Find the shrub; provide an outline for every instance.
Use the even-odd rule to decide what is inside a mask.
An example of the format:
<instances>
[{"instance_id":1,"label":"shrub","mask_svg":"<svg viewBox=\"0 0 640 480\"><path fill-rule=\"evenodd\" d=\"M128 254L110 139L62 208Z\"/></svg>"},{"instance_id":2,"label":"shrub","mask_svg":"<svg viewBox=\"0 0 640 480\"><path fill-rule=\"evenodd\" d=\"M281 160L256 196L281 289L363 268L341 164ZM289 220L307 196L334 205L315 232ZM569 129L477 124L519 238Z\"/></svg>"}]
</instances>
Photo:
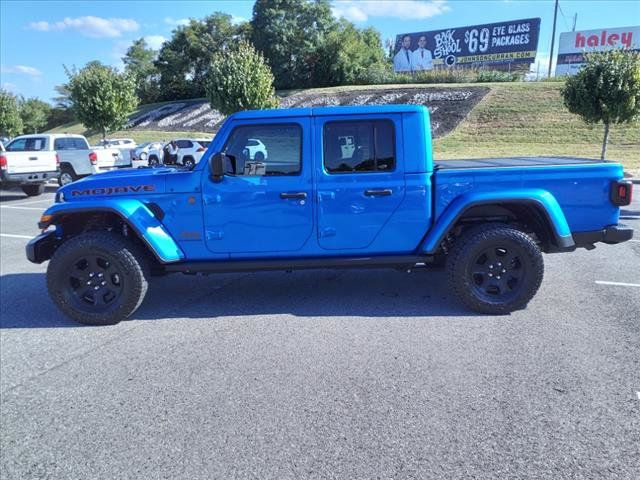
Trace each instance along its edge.
<instances>
[{"instance_id":1,"label":"shrub","mask_svg":"<svg viewBox=\"0 0 640 480\"><path fill-rule=\"evenodd\" d=\"M210 68L207 74L206 91L211 107L226 115L243 110L271 108L277 107L278 103L273 84L274 77L269 67L262 56L249 43L241 42L237 47L230 51L213 53Z\"/></svg>"}]
</instances>

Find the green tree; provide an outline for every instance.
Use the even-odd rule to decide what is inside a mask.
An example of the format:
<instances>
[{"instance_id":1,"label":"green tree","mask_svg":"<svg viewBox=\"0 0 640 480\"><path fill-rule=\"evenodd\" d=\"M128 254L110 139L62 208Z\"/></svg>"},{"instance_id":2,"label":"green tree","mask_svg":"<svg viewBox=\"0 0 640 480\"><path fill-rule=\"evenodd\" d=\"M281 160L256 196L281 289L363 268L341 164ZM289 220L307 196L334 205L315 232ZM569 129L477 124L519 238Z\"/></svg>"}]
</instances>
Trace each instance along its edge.
<instances>
[{"instance_id":1,"label":"green tree","mask_svg":"<svg viewBox=\"0 0 640 480\"><path fill-rule=\"evenodd\" d=\"M334 29L325 35L324 40L317 49L317 58L314 64L314 86L322 86L345 85L356 83L370 67L385 63L385 56L379 33L373 27L361 30L356 28L353 24L341 18Z\"/></svg>"},{"instance_id":2,"label":"green tree","mask_svg":"<svg viewBox=\"0 0 640 480\"><path fill-rule=\"evenodd\" d=\"M604 126L604 135L601 158L605 160L609 133L610 125L637 121L640 117L640 54L619 49L603 52L599 52L586 54L585 65L572 77L568 77L562 91L565 105L570 112L577 114L586 122L592 124L603 122Z\"/></svg>"},{"instance_id":3,"label":"green tree","mask_svg":"<svg viewBox=\"0 0 640 480\"><path fill-rule=\"evenodd\" d=\"M23 124L21 119L17 100L15 96L6 90L0 89L0 135L12 137L23 132Z\"/></svg>"},{"instance_id":4,"label":"green tree","mask_svg":"<svg viewBox=\"0 0 640 480\"><path fill-rule=\"evenodd\" d=\"M94 60L76 73L70 72L68 86L73 109L77 117L87 128L101 132L104 139L108 131L120 130L127 121L129 115L137 105L138 100L135 94L135 83L129 75L118 73L114 68L106 66Z\"/></svg>"},{"instance_id":5,"label":"green tree","mask_svg":"<svg viewBox=\"0 0 640 480\"><path fill-rule=\"evenodd\" d=\"M37 133L43 129L47 124L48 118L51 112L51 106L47 103L35 98L19 101L19 109L24 128L23 129L23 133Z\"/></svg>"},{"instance_id":6,"label":"green tree","mask_svg":"<svg viewBox=\"0 0 640 480\"><path fill-rule=\"evenodd\" d=\"M311 87L314 83L314 68L319 57L318 46L324 42L324 36L334 28L335 23L328 0L257 0L253 7L252 28L252 42L256 49L263 54L272 69L275 79L275 85L277 89Z\"/></svg>"},{"instance_id":7,"label":"green tree","mask_svg":"<svg viewBox=\"0 0 640 480\"><path fill-rule=\"evenodd\" d=\"M147 46L146 42L142 37L131 44L122 60L125 65L125 71L131 75L134 80L136 87L136 94L142 103L151 103L156 101L159 96L159 75L157 67L154 63L157 56L157 52Z\"/></svg>"},{"instance_id":8,"label":"green tree","mask_svg":"<svg viewBox=\"0 0 640 480\"><path fill-rule=\"evenodd\" d=\"M171 39L163 44L155 64L161 77L159 81L163 99L168 100L201 97L205 95L205 81L210 64L211 54L218 52L223 52L242 39L249 31L245 24L234 24L230 15L217 12L200 20L191 19L188 25L178 27L173 33Z\"/></svg>"},{"instance_id":9,"label":"green tree","mask_svg":"<svg viewBox=\"0 0 640 480\"><path fill-rule=\"evenodd\" d=\"M52 98L54 104L54 108L68 109L72 108L71 107L70 93L67 84L63 84L54 86L54 90L56 91L57 95ZM65 67L64 68L66 73L69 77L70 74L69 70Z\"/></svg>"},{"instance_id":10,"label":"green tree","mask_svg":"<svg viewBox=\"0 0 640 480\"><path fill-rule=\"evenodd\" d=\"M278 103L273 85L274 79L272 72L262 56L249 43L243 42L233 49L225 52L213 53L207 79L206 88L207 94L211 107L226 115L242 110L269 108L276 107Z\"/></svg>"}]
</instances>

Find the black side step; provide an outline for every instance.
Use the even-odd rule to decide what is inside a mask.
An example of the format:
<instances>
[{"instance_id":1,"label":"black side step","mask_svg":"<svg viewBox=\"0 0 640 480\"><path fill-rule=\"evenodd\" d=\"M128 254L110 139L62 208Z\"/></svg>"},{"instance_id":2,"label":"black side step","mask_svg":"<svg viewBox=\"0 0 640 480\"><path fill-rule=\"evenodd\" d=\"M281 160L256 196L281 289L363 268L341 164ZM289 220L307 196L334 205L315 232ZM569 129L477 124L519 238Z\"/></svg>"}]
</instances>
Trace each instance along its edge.
<instances>
[{"instance_id":1,"label":"black side step","mask_svg":"<svg viewBox=\"0 0 640 480\"><path fill-rule=\"evenodd\" d=\"M287 270L314 269L371 268L410 268L419 263L427 263L431 261L430 257L412 255L408 256L387 256L365 257L323 258L314 258L266 260L247 260L191 262L182 262L163 265L166 272L181 272L190 273L207 272L222 273L241 272Z\"/></svg>"}]
</instances>

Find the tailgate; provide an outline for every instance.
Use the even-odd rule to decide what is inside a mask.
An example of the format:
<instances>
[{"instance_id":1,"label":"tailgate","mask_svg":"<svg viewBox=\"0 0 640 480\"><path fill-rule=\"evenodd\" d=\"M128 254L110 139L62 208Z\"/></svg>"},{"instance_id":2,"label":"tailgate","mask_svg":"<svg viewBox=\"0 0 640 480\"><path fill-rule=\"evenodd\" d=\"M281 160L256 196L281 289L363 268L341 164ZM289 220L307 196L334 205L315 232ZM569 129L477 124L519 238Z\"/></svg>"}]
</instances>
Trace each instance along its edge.
<instances>
[{"instance_id":1,"label":"tailgate","mask_svg":"<svg viewBox=\"0 0 640 480\"><path fill-rule=\"evenodd\" d=\"M56 157L56 153L52 151L16 151L14 152L3 152L3 156L7 157L7 174L37 173L38 172L51 172L56 171L57 167Z\"/></svg>"},{"instance_id":2,"label":"tailgate","mask_svg":"<svg viewBox=\"0 0 640 480\"><path fill-rule=\"evenodd\" d=\"M97 149L93 151L97 154L97 166L99 170L110 170L110 169L127 167L131 166L131 162L130 158L124 158L119 149L110 148L108 149Z\"/></svg>"}]
</instances>

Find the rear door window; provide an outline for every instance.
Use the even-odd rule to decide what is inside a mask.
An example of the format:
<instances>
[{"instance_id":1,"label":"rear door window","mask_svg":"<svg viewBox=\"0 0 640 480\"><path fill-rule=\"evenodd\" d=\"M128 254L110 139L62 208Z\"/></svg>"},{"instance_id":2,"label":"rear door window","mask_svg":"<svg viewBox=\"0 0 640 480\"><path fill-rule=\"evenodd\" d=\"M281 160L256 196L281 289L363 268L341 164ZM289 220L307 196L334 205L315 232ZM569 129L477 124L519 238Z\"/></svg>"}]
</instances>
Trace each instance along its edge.
<instances>
[{"instance_id":1,"label":"rear door window","mask_svg":"<svg viewBox=\"0 0 640 480\"><path fill-rule=\"evenodd\" d=\"M55 139L54 144L54 150L84 150L88 149L88 145L86 143L82 138L70 137L64 137Z\"/></svg>"},{"instance_id":2,"label":"rear door window","mask_svg":"<svg viewBox=\"0 0 640 480\"><path fill-rule=\"evenodd\" d=\"M395 170L396 159L395 148L395 132L393 123L387 120L376 120L374 121L362 121L328 122L324 128L324 167L329 174L353 173L390 172Z\"/></svg>"}]
</instances>

